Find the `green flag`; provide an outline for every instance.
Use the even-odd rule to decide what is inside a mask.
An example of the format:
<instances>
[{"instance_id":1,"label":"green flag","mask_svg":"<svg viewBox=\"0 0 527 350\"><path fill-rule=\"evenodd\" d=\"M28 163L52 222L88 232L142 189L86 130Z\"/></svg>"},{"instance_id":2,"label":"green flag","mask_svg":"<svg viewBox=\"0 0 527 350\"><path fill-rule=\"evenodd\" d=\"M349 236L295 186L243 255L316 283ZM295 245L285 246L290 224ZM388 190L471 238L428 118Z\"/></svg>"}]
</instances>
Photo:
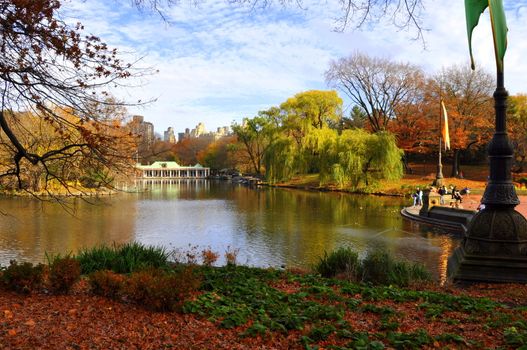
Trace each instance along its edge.
<instances>
[{"instance_id":1,"label":"green flag","mask_svg":"<svg viewBox=\"0 0 527 350\"><path fill-rule=\"evenodd\" d=\"M499 72L503 72L503 60L507 45L507 28L505 14L502 0L465 0L465 6L467 29L472 70L475 68L471 45L472 33L479 21L481 15L488 6L489 8L492 27L494 44L497 67Z\"/></svg>"}]
</instances>

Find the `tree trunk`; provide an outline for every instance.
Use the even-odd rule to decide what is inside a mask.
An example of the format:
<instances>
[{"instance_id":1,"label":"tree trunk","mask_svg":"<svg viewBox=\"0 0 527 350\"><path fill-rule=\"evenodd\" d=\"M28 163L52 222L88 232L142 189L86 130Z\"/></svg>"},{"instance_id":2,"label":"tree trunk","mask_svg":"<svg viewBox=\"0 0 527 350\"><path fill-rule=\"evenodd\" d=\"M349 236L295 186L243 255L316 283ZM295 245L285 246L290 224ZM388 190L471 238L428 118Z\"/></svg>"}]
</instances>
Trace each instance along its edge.
<instances>
[{"instance_id":1,"label":"tree trunk","mask_svg":"<svg viewBox=\"0 0 527 350\"><path fill-rule=\"evenodd\" d=\"M368 186L369 186L368 175L369 170L369 166L371 162L371 159L369 159L364 166L363 170L364 176L365 185Z\"/></svg>"},{"instance_id":2,"label":"tree trunk","mask_svg":"<svg viewBox=\"0 0 527 350\"><path fill-rule=\"evenodd\" d=\"M459 158L460 151L461 150L458 149L454 150L453 164L452 168L451 177L459 177L460 175L461 169L460 171Z\"/></svg>"},{"instance_id":3,"label":"tree trunk","mask_svg":"<svg viewBox=\"0 0 527 350\"><path fill-rule=\"evenodd\" d=\"M407 174L412 174L413 172L411 168L409 167L408 160L407 152L405 150L402 157L402 159L404 172Z\"/></svg>"},{"instance_id":4,"label":"tree trunk","mask_svg":"<svg viewBox=\"0 0 527 350\"><path fill-rule=\"evenodd\" d=\"M34 192L38 192L41 191L42 187L42 176L44 172L44 170L40 164L36 164L38 165L31 165L27 172L28 176L28 186L30 190Z\"/></svg>"}]
</instances>

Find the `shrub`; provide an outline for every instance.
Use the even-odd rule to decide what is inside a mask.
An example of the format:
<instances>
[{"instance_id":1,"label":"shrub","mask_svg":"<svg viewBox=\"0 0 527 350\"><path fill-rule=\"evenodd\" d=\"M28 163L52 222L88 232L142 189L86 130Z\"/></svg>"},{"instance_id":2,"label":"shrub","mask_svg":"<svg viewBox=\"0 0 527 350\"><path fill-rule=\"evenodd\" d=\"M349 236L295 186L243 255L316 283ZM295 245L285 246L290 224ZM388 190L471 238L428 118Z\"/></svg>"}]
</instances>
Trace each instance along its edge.
<instances>
[{"instance_id":1,"label":"shrub","mask_svg":"<svg viewBox=\"0 0 527 350\"><path fill-rule=\"evenodd\" d=\"M80 263L83 274L88 274L100 270L111 270L117 273L128 273L147 268L169 268L168 254L164 248L153 246L147 246L137 242L133 242L118 246L101 246L83 250L76 257Z\"/></svg>"},{"instance_id":2,"label":"shrub","mask_svg":"<svg viewBox=\"0 0 527 350\"><path fill-rule=\"evenodd\" d=\"M90 286L91 290L94 294L102 296L113 299L117 299L120 295L124 284L125 278L123 275L117 274L112 271L108 270L99 270L89 275L88 279Z\"/></svg>"},{"instance_id":3,"label":"shrub","mask_svg":"<svg viewBox=\"0 0 527 350\"><path fill-rule=\"evenodd\" d=\"M230 248L232 247L228 246L226 251L225 252L225 258L227 265L235 266L237 263L237 258L239 251L239 249L232 249Z\"/></svg>"},{"instance_id":4,"label":"shrub","mask_svg":"<svg viewBox=\"0 0 527 350\"><path fill-rule=\"evenodd\" d=\"M49 267L49 281L52 292L53 291L56 293L68 293L72 286L79 280L81 272L80 264L77 260L69 256L62 258L60 257L54 258Z\"/></svg>"},{"instance_id":5,"label":"shrub","mask_svg":"<svg viewBox=\"0 0 527 350\"><path fill-rule=\"evenodd\" d=\"M356 280L359 266L358 254L347 247L345 248L341 248L329 254L325 252L323 257L320 258L318 262L314 267L315 271L324 277L335 277L339 275L347 279Z\"/></svg>"},{"instance_id":6,"label":"shrub","mask_svg":"<svg viewBox=\"0 0 527 350\"><path fill-rule=\"evenodd\" d=\"M126 281L123 289L123 293L128 299L149 309L156 311L170 311L175 309L191 292L196 290L199 286L199 280L194 274L193 269L189 267L185 267L178 271L177 270L170 272L160 269L150 269L139 271L132 273Z\"/></svg>"},{"instance_id":7,"label":"shrub","mask_svg":"<svg viewBox=\"0 0 527 350\"><path fill-rule=\"evenodd\" d=\"M189 243L188 248L177 248L172 251L171 256L172 260L177 264L196 265L198 262L198 257L200 254L198 250L198 246L193 246Z\"/></svg>"},{"instance_id":8,"label":"shrub","mask_svg":"<svg viewBox=\"0 0 527 350\"><path fill-rule=\"evenodd\" d=\"M368 253L363 260L359 260L357 254L349 248L341 248L329 254L326 251L323 256L314 267L315 271L324 277L342 277L349 280L371 283L377 285L389 285L406 286L415 281L427 281L431 280L431 275L423 265L396 260L387 252L383 250L375 250Z\"/></svg>"},{"instance_id":9,"label":"shrub","mask_svg":"<svg viewBox=\"0 0 527 350\"><path fill-rule=\"evenodd\" d=\"M203 265L207 266L211 266L218 260L219 256L219 254L218 253L213 251L209 248L210 249L206 249L202 250L201 254L202 260Z\"/></svg>"},{"instance_id":10,"label":"shrub","mask_svg":"<svg viewBox=\"0 0 527 350\"><path fill-rule=\"evenodd\" d=\"M3 268L0 277L0 282L6 289L21 293L28 294L41 285L43 278L44 265L40 264L33 266L33 264L26 262L19 264L14 260L11 260L9 266L5 268Z\"/></svg>"},{"instance_id":11,"label":"shrub","mask_svg":"<svg viewBox=\"0 0 527 350\"><path fill-rule=\"evenodd\" d=\"M369 252L362 261L361 267L362 279L363 282L368 282L374 284L391 284L388 282L390 273L388 272L394 270L395 261L392 258L386 251L375 250Z\"/></svg>"},{"instance_id":12,"label":"shrub","mask_svg":"<svg viewBox=\"0 0 527 350\"><path fill-rule=\"evenodd\" d=\"M426 281L431 280L431 275L422 265L403 261L398 261L385 251L381 250L376 250L372 252L369 252L362 262L362 281L380 285L389 285L406 286L415 281Z\"/></svg>"}]
</instances>

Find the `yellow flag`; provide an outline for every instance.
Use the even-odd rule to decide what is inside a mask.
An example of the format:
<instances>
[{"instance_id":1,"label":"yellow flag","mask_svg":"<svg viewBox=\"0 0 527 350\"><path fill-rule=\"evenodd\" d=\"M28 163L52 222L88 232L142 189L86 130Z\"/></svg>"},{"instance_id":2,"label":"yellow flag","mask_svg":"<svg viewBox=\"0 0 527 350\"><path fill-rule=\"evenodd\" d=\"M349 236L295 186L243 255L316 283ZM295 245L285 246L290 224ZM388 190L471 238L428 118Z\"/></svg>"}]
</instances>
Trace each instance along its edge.
<instances>
[{"instance_id":1,"label":"yellow flag","mask_svg":"<svg viewBox=\"0 0 527 350\"><path fill-rule=\"evenodd\" d=\"M441 109L442 115L441 117L442 121L442 125L441 134L444 141L445 149L446 150L450 150L450 142L449 133L448 120L446 108L443 101L441 101L442 111Z\"/></svg>"}]
</instances>

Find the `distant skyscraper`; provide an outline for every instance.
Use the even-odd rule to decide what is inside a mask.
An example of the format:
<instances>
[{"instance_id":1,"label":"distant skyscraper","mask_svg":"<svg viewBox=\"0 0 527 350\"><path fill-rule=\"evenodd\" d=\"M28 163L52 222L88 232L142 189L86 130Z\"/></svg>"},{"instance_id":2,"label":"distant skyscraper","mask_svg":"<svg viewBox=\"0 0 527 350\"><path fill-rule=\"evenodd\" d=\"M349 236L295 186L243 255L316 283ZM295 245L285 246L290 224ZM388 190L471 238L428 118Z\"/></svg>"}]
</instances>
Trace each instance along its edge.
<instances>
[{"instance_id":1,"label":"distant skyscraper","mask_svg":"<svg viewBox=\"0 0 527 350\"><path fill-rule=\"evenodd\" d=\"M168 127L168 128L164 133L164 140L165 142L174 143L176 142L175 133L174 135L174 130L172 127Z\"/></svg>"},{"instance_id":2,"label":"distant skyscraper","mask_svg":"<svg viewBox=\"0 0 527 350\"><path fill-rule=\"evenodd\" d=\"M139 142L140 147L150 147L154 143L155 139L154 130L154 126L152 123L144 121L144 117L139 115L134 115L131 122L128 125L133 133L137 135L141 138Z\"/></svg>"},{"instance_id":3,"label":"distant skyscraper","mask_svg":"<svg viewBox=\"0 0 527 350\"><path fill-rule=\"evenodd\" d=\"M211 142L230 135L230 127L226 126L216 128L216 132L207 132L204 124L205 123L201 122L196 125L194 129L190 130L186 128L184 133L178 133L178 142L180 142L186 138L194 138L209 139Z\"/></svg>"},{"instance_id":4,"label":"distant skyscraper","mask_svg":"<svg viewBox=\"0 0 527 350\"><path fill-rule=\"evenodd\" d=\"M190 135L191 138L197 138L202 136L206 134L206 131L204 123L200 122L195 128L191 130Z\"/></svg>"}]
</instances>

